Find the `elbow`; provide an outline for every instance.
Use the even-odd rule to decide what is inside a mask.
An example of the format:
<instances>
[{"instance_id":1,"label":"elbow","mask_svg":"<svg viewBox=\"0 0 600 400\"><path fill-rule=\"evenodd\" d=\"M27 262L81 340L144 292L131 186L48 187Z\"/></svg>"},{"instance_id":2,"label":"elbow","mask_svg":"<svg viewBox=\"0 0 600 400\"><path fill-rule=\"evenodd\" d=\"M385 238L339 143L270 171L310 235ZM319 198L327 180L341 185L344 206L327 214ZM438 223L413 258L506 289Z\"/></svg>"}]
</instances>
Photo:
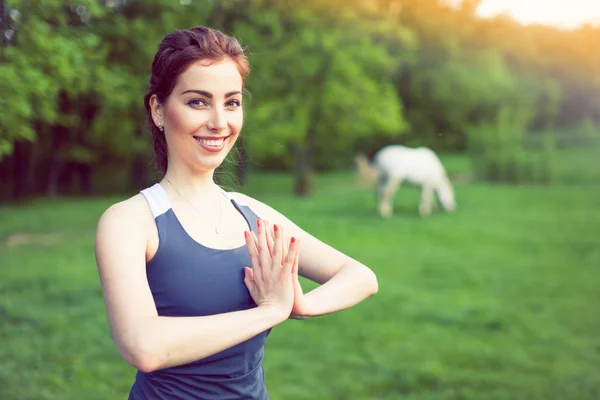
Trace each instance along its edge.
<instances>
[{"instance_id":1,"label":"elbow","mask_svg":"<svg viewBox=\"0 0 600 400\"><path fill-rule=\"evenodd\" d=\"M376 275L372 270L368 269L367 268L366 274L365 285L367 289L368 296L370 296L375 295L378 291L378 280Z\"/></svg>"},{"instance_id":2,"label":"elbow","mask_svg":"<svg viewBox=\"0 0 600 400\"><path fill-rule=\"evenodd\" d=\"M131 365L138 370L144 373L151 373L156 371L160 369L159 364L157 363L155 358L141 355L138 355L127 362Z\"/></svg>"},{"instance_id":3,"label":"elbow","mask_svg":"<svg viewBox=\"0 0 600 400\"><path fill-rule=\"evenodd\" d=\"M372 289L371 295L373 295L377 294L378 290L378 281L376 276L373 272L372 284L371 285L371 291Z\"/></svg>"},{"instance_id":4,"label":"elbow","mask_svg":"<svg viewBox=\"0 0 600 400\"><path fill-rule=\"evenodd\" d=\"M151 350L154 348L149 343L144 344L143 338L142 340L138 340L136 345L126 347L124 346L119 348L119 352L124 360L133 367L144 373L150 373L158 370L162 367L158 356L156 352Z\"/></svg>"},{"instance_id":5,"label":"elbow","mask_svg":"<svg viewBox=\"0 0 600 400\"><path fill-rule=\"evenodd\" d=\"M356 262L354 262L350 268L352 269L351 275L354 277L352 278L356 293L364 299L371 296L376 294L378 291L378 280L376 275L372 269L363 264Z\"/></svg>"}]
</instances>

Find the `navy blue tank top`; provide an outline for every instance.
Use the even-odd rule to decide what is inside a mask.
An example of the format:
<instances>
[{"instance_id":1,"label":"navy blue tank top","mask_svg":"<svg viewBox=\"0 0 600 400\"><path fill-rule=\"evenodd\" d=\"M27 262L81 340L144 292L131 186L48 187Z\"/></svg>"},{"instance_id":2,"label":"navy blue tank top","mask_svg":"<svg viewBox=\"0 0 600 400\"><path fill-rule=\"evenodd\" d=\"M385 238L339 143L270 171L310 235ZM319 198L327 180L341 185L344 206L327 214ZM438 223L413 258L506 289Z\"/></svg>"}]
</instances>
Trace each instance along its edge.
<instances>
[{"instance_id":1,"label":"navy blue tank top","mask_svg":"<svg viewBox=\"0 0 600 400\"><path fill-rule=\"evenodd\" d=\"M158 183L140 192L147 198L157 226L159 241L157 252L146 266L147 279L159 316L203 316L249 309L256 306L245 285L243 267L251 265L246 245L228 250L213 249L203 246L188 235L174 213L165 191ZM138 370L128 400L156 399L217 400L237 399L268 400L262 364L264 345L269 329L239 344L211 356L186 364L147 373ZM255 232L257 216L248 206L237 202L222 191L248 222L249 229Z\"/></svg>"}]
</instances>

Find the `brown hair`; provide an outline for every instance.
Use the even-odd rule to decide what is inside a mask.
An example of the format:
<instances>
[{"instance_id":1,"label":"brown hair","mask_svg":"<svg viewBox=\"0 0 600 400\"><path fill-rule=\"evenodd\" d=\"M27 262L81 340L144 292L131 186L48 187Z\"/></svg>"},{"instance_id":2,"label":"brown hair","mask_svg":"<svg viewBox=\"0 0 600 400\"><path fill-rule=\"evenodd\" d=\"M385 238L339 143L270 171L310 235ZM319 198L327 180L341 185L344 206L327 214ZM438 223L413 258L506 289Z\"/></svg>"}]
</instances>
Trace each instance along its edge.
<instances>
[{"instance_id":1,"label":"brown hair","mask_svg":"<svg viewBox=\"0 0 600 400\"><path fill-rule=\"evenodd\" d=\"M149 101L152 95L156 94L159 102L164 103L173 89L179 75L184 72L190 64L199 60L211 60L218 61L228 57L235 62L243 81L249 72L249 66L248 61L240 44L235 38L213 29L205 27L194 27L186 30L176 30L166 35L160 43L152 64L151 74L149 80L149 89L144 98L144 103L148 116L148 121L153 141L154 159L157 167L164 174L168 167L167 145L164 133L158 129L153 120Z\"/></svg>"}]
</instances>

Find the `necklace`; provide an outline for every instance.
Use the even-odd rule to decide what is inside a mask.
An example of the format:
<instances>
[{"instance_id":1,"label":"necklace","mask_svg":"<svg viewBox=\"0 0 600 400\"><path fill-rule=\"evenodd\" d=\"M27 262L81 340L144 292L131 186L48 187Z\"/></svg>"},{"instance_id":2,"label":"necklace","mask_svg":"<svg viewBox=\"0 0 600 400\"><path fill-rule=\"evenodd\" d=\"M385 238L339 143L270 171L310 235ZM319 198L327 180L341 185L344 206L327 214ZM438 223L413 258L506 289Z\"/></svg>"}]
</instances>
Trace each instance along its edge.
<instances>
[{"instance_id":1,"label":"necklace","mask_svg":"<svg viewBox=\"0 0 600 400\"><path fill-rule=\"evenodd\" d=\"M180 197L187 201L190 205L198 214L203 219L210 225L210 223L194 205L193 203L186 198L182 196L178 189L171 183L169 179L165 177L164 179L173 187ZM220 233L218 228L220 224L222 216L222 207L221 202L219 196L219 208L220 212L219 215L219 219L216 226L215 225L214 229L215 232L218 236Z\"/></svg>"}]
</instances>

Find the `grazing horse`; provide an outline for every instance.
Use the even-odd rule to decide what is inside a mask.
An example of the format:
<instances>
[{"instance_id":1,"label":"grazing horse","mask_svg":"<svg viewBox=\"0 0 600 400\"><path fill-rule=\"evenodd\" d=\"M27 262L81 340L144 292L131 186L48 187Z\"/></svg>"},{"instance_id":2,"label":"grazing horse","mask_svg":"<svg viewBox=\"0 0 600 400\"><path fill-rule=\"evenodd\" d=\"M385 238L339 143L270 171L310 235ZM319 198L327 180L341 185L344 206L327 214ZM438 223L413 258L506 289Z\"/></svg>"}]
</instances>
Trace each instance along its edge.
<instances>
[{"instance_id":1,"label":"grazing horse","mask_svg":"<svg viewBox=\"0 0 600 400\"><path fill-rule=\"evenodd\" d=\"M442 164L436 154L430 149L425 147L411 148L400 145L389 145L380 149L374 156L371 163L364 154L357 154L355 159L359 173L365 183L370 185L377 184L378 212L383 217L390 217L393 212L393 199L401 183L406 182L421 186L421 198L419 208L419 215L424 216L430 214L432 209L433 194L436 193L441 204L447 212L453 211L456 207L453 187Z\"/></svg>"}]
</instances>

